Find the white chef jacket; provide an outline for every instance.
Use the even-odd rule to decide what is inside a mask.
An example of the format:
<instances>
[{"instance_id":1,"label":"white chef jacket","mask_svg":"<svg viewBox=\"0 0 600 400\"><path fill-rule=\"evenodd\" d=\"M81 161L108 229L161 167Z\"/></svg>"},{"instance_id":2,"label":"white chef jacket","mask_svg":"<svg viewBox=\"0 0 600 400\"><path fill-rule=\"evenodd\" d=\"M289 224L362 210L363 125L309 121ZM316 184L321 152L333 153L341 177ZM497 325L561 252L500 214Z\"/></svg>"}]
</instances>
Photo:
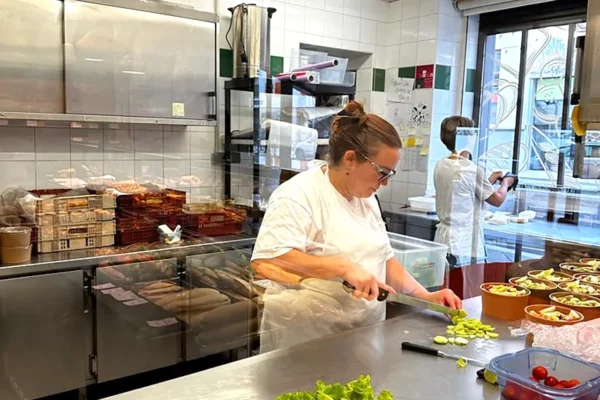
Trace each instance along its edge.
<instances>
[{"instance_id":1,"label":"white chef jacket","mask_svg":"<svg viewBox=\"0 0 600 400\"><path fill-rule=\"evenodd\" d=\"M481 224L485 209L485 202L494 192L494 188L486 177L482 168L465 158L459 157L458 159L444 158L437 162L434 171L434 182L436 194L436 210L440 220L435 237L435 241L449 246L448 252L459 259L468 262L472 259L481 260L485 259L484 239Z\"/></svg>"},{"instance_id":2,"label":"white chef jacket","mask_svg":"<svg viewBox=\"0 0 600 400\"><path fill-rule=\"evenodd\" d=\"M321 168L327 164L319 161L312 168L297 175L277 188L271 197L255 245L252 260L277 258L293 249L315 256L346 256L382 281L386 281L386 262L394 255L376 199L372 196L368 198L347 200L332 186L327 173ZM266 346L261 336L261 352L292 345L333 333L385 319L385 303L354 299L344 292L332 290L332 299L323 300L323 293L302 289L295 291L291 289L285 293L265 297L265 310L263 316L262 331L286 331Z\"/></svg>"}]
</instances>

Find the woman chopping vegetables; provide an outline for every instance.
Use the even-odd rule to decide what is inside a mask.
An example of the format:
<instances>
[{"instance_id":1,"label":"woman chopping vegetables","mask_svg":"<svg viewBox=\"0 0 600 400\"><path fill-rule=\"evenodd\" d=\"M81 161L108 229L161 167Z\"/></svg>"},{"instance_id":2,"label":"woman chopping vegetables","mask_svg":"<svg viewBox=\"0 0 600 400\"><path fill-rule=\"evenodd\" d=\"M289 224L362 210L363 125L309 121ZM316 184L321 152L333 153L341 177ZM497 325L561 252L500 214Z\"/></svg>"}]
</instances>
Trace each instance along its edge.
<instances>
[{"instance_id":1,"label":"woman chopping vegetables","mask_svg":"<svg viewBox=\"0 0 600 400\"><path fill-rule=\"evenodd\" d=\"M366 114L359 103L351 102L334 120L329 141L328 162L316 162L314 166L282 184L271 196L256 242L251 263L258 274L280 282L300 285L287 285L284 290L266 295L262 331L271 333L260 338L262 352L295 344L356 327L380 321L385 318L385 304L376 301L380 288L393 292L397 291L455 308L461 308L461 300L451 291L446 289L430 293L418 283L395 258L374 193L393 176L400 157L401 140L391 124L374 114ZM349 282L355 289L352 297L342 288L341 281Z\"/></svg>"}]
</instances>

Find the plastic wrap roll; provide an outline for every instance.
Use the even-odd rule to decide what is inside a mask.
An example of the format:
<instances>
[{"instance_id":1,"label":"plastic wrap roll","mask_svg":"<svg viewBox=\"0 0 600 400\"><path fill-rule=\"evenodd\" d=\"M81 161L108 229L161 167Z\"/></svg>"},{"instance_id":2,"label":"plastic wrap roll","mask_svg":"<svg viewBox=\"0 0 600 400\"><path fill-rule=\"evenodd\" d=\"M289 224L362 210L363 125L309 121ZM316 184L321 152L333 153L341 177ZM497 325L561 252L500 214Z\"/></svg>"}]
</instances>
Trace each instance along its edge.
<instances>
[{"instance_id":1,"label":"plastic wrap roll","mask_svg":"<svg viewBox=\"0 0 600 400\"><path fill-rule=\"evenodd\" d=\"M339 63L337 59L334 59L322 62L313 64L309 64L293 69L292 68L292 72L306 71L310 71L315 70L328 68L337 66Z\"/></svg>"},{"instance_id":2,"label":"plastic wrap roll","mask_svg":"<svg viewBox=\"0 0 600 400\"><path fill-rule=\"evenodd\" d=\"M292 74L290 79L295 82L310 82L308 83L314 82L315 78L312 74L304 74L302 75Z\"/></svg>"}]
</instances>

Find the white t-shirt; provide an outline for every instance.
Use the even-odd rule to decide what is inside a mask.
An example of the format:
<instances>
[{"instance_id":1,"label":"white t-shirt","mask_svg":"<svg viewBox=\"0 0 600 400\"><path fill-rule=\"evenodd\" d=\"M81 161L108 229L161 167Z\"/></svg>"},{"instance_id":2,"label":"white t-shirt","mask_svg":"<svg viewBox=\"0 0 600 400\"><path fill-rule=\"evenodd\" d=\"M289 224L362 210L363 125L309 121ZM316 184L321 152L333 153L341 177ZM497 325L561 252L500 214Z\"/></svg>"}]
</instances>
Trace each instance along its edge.
<instances>
[{"instance_id":1,"label":"white t-shirt","mask_svg":"<svg viewBox=\"0 0 600 400\"><path fill-rule=\"evenodd\" d=\"M341 195L330 182L325 163L319 162L312 168L297 175L277 188L271 196L255 245L252 260L276 258L294 249L315 256L344 256L382 280L386 281L386 263L394 254L375 196L364 199L355 198L348 200ZM307 286L308 280L304 280L300 288L289 287L280 292L268 290L264 297L264 308L261 325L261 352L287 347L318 338L385 320L385 303L354 298L343 289L340 283L318 280Z\"/></svg>"},{"instance_id":2,"label":"white t-shirt","mask_svg":"<svg viewBox=\"0 0 600 400\"><path fill-rule=\"evenodd\" d=\"M434 171L434 182L436 194L436 209L440 222L437 228L435 241L450 246L448 251L452 256L481 259L485 257L484 239L480 224L485 208L485 201L494 193L494 189L486 177L483 169L467 159L461 157L457 159L444 158L437 162Z\"/></svg>"}]
</instances>

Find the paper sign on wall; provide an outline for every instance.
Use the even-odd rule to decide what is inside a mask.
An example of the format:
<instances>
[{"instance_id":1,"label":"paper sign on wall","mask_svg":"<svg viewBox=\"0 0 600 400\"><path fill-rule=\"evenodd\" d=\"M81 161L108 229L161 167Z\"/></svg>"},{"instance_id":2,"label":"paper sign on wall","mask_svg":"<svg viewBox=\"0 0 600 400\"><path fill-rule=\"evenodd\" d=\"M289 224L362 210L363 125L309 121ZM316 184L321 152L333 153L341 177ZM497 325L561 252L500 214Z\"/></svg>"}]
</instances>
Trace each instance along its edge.
<instances>
[{"instance_id":1,"label":"paper sign on wall","mask_svg":"<svg viewBox=\"0 0 600 400\"><path fill-rule=\"evenodd\" d=\"M389 81L389 87L386 89L387 101L391 102L408 103L412 103L412 96L414 85L414 79L408 78L394 78Z\"/></svg>"}]
</instances>

